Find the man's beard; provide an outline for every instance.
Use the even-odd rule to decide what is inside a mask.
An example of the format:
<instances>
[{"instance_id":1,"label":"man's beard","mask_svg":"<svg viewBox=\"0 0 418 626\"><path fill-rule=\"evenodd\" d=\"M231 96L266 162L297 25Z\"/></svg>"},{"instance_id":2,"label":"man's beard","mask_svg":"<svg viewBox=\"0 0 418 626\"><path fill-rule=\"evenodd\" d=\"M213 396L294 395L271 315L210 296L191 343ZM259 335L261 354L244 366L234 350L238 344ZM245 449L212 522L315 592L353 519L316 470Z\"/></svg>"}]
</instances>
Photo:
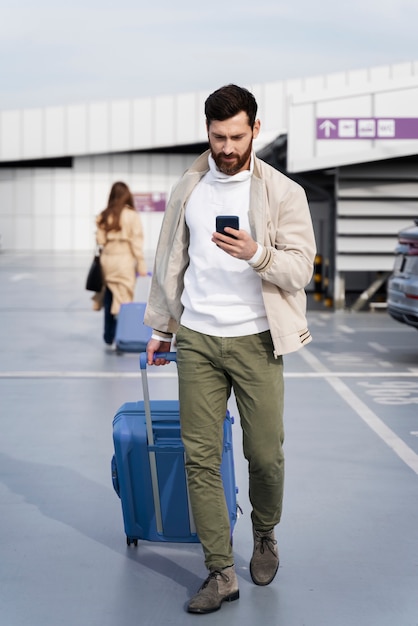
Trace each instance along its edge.
<instances>
[{"instance_id":1,"label":"man's beard","mask_svg":"<svg viewBox=\"0 0 418 626\"><path fill-rule=\"evenodd\" d=\"M252 139L247 150L243 155L239 156L233 153L228 157L235 157L233 161L224 161L225 156L222 152L217 154L213 151L212 146L210 146L212 156L219 170L223 173L231 176L242 170L246 164L250 157L252 150Z\"/></svg>"}]
</instances>

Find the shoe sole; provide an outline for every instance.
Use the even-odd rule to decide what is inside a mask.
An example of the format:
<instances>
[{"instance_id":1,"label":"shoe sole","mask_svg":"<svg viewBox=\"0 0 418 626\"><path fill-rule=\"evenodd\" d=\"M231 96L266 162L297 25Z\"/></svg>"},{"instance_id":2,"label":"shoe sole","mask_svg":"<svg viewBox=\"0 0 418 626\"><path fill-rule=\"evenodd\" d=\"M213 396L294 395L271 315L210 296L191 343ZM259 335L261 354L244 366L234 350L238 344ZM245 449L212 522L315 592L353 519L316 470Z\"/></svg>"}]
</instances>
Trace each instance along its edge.
<instances>
[{"instance_id":1,"label":"shoe sole","mask_svg":"<svg viewBox=\"0 0 418 626\"><path fill-rule=\"evenodd\" d=\"M220 609L222 605L223 602L231 602L239 599L239 590L237 590L237 591L230 595L222 599L219 605L214 608L208 609L195 609L187 607L187 612L191 613L200 614L205 614L214 612Z\"/></svg>"}]
</instances>

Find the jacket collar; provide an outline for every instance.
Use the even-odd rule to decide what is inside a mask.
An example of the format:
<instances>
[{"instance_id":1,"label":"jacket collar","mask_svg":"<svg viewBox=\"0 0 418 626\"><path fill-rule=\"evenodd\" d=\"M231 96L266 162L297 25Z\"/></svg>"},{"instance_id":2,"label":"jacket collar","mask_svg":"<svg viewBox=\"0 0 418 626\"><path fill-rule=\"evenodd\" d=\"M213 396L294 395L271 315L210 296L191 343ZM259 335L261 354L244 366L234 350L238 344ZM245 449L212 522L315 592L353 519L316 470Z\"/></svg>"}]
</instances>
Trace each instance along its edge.
<instances>
[{"instance_id":1,"label":"jacket collar","mask_svg":"<svg viewBox=\"0 0 418 626\"><path fill-rule=\"evenodd\" d=\"M270 241L264 241L266 230L266 224L270 225L270 215L266 215L267 207L265 200L265 188L262 177L260 161L253 152L253 171L251 179L250 196L249 221L252 235L255 240L263 245L272 245ZM190 167L187 174L196 178L195 184L209 171L208 158L211 150L207 150L198 157Z\"/></svg>"}]
</instances>

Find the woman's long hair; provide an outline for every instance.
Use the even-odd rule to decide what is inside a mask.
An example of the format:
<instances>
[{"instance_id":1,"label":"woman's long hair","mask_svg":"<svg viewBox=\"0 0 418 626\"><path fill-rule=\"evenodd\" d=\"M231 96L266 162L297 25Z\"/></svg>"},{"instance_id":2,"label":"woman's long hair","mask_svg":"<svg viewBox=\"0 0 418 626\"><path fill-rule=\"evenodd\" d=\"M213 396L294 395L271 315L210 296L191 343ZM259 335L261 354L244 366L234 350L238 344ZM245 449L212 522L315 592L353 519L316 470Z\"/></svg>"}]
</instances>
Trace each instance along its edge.
<instances>
[{"instance_id":1,"label":"woman's long hair","mask_svg":"<svg viewBox=\"0 0 418 626\"><path fill-rule=\"evenodd\" d=\"M119 181L113 184L110 192L107 206L101 213L99 221L99 226L105 230L106 232L112 230L118 231L121 230L120 221L120 216L123 208L125 207L134 210L134 202L132 194L128 186L124 183Z\"/></svg>"}]
</instances>

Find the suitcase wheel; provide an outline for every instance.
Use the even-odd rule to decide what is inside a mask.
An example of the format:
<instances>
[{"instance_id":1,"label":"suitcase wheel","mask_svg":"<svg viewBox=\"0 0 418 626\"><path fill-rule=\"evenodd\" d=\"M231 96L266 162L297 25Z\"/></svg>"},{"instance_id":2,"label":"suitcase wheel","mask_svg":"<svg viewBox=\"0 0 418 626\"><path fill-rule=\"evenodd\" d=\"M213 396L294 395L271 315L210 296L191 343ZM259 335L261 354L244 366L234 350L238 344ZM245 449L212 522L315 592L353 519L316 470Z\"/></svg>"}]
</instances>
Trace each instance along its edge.
<instances>
[{"instance_id":1,"label":"suitcase wheel","mask_svg":"<svg viewBox=\"0 0 418 626\"><path fill-rule=\"evenodd\" d=\"M126 538L127 546L129 546L133 543L134 546L136 547L138 545L138 541L135 537L135 539L131 539L133 538L127 536Z\"/></svg>"}]
</instances>

